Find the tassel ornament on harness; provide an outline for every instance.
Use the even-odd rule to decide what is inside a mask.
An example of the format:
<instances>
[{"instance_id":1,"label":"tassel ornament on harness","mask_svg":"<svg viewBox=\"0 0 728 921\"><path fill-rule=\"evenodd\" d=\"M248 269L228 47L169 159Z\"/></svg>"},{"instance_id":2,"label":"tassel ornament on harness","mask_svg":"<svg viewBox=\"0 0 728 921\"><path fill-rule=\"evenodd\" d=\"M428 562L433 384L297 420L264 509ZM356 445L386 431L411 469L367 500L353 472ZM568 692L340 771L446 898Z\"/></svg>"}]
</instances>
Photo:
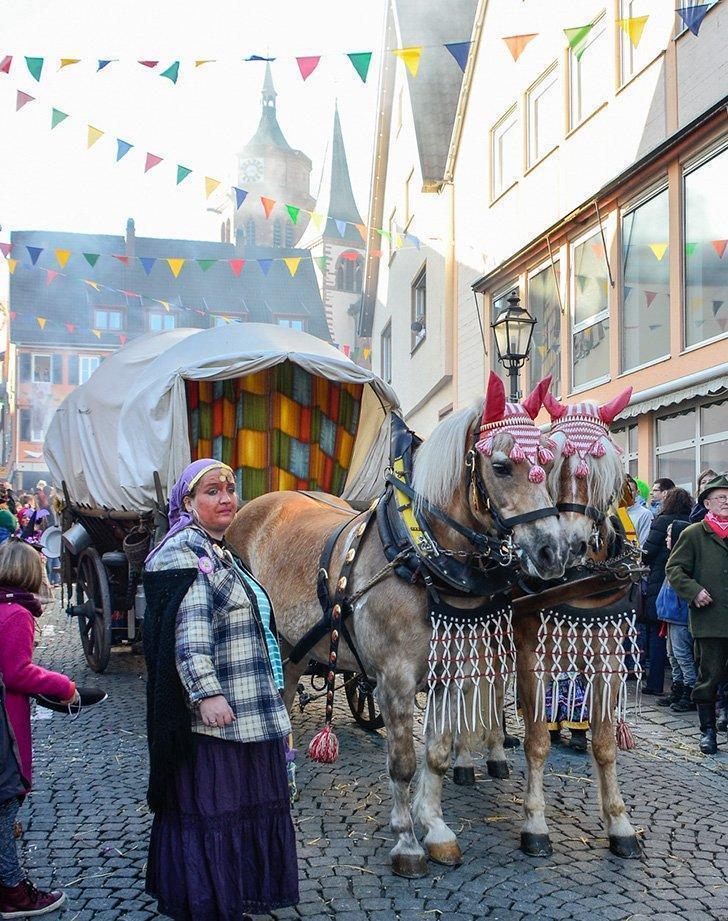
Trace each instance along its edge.
<instances>
[{"instance_id":1,"label":"tassel ornament on harness","mask_svg":"<svg viewBox=\"0 0 728 921\"><path fill-rule=\"evenodd\" d=\"M327 722L325 726L312 739L308 748L308 754L311 759L319 763L333 763L337 760L339 752L339 744L338 739L331 726L330 722Z\"/></svg>"}]
</instances>

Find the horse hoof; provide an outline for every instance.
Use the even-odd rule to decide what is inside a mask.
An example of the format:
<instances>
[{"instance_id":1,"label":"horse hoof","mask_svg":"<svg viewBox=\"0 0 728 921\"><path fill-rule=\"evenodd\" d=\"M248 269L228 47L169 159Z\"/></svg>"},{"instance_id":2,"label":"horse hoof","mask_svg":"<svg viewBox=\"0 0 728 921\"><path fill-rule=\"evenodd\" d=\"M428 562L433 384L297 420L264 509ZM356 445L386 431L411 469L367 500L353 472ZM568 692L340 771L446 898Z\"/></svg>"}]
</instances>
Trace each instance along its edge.
<instances>
[{"instance_id":1,"label":"horse hoof","mask_svg":"<svg viewBox=\"0 0 728 921\"><path fill-rule=\"evenodd\" d=\"M428 870L427 861L424 855L395 854L392 858L392 872L398 876L410 879L422 878L428 875Z\"/></svg>"},{"instance_id":2,"label":"horse hoof","mask_svg":"<svg viewBox=\"0 0 728 921\"><path fill-rule=\"evenodd\" d=\"M462 862L462 852L456 840L451 842L437 843L426 845L430 859L439 864L446 866L459 866Z\"/></svg>"},{"instance_id":3,"label":"horse hoof","mask_svg":"<svg viewBox=\"0 0 728 921\"><path fill-rule=\"evenodd\" d=\"M630 836L609 836L609 849L611 853L618 857L625 859L633 859L641 857L642 852L639 841L636 835Z\"/></svg>"},{"instance_id":4,"label":"horse hoof","mask_svg":"<svg viewBox=\"0 0 728 921\"><path fill-rule=\"evenodd\" d=\"M474 767L455 766L453 774L453 779L455 784L463 786L475 786L475 772Z\"/></svg>"},{"instance_id":5,"label":"horse hoof","mask_svg":"<svg viewBox=\"0 0 728 921\"><path fill-rule=\"evenodd\" d=\"M548 834L541 834L526 832L522 832L520 840L520 848L523 853L529 856L538 857L552 856L553 850Z\"/></svg>"},{"instance_id":6,"label":"horse hoof","mask_svg":"<svg viewBox=\"0 0 728 921\"><path fill-rule=\"evenodd\" d=\"M486 762L487 766L487 772L490 777L500 779L507 779L510 774L508 763L504 760L489 760Z\"/></svg>"}]
</instances>

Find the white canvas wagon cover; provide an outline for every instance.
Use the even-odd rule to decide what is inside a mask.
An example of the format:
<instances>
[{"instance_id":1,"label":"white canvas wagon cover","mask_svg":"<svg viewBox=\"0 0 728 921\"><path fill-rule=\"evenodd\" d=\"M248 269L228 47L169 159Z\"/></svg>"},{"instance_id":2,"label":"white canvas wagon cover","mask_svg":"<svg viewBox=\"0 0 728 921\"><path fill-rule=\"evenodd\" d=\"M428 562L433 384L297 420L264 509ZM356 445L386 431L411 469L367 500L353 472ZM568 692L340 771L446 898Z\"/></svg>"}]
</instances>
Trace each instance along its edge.
<instances>
[{"instance_id":1,"label":"white canvas wagon cover","mask_svg":"<svg viewBox=\"0 0 728 921\"><path fill-rule=\"evenodd\" d=\"M242 323L207 329L180 329L138 337L107 358L87 381L70 394L55 413L46 436L44 452L54 483L65 482L72 502L113 509L150 510L156 497L153 476L156 470L167 493L191 458L185 381L222 381L247 376L289 360L314 376L333 381L363 385L359 423L343 496L366 501L376 495L389 454L389 411L399 407L394 391L372 372L357 365L331 345L304 332L268 324Z\"/></svg>"}]
</instances>

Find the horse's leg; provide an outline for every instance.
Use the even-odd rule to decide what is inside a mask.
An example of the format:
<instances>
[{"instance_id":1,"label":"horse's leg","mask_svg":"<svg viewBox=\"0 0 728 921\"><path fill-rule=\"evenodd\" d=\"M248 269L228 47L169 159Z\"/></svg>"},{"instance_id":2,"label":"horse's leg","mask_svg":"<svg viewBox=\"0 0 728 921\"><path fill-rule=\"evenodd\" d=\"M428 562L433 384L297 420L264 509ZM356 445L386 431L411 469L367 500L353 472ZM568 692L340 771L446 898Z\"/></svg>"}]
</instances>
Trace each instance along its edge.
<instances>
[{"instance_id":1,"label":"horse's leg","mask_svg":"<svg viewBox=\"0 0 728 921\"><path fill-rule=\"evenodd\" d=\"M445 726L441 728L442 693L438 692L433 702L435 717L430 718L426 728L425 755L419 774L413 809L415 820L427 830L424 842L431 860L449 866L456 866L462 862L462 854L455 834L442 819L442 796L443 778L449 768L453 738L450 719L445 719ZM447 716L454 717L454 704ZM432 724L437 720L437 728ZM464 740L467 736L460 736Z\"/></svg>"},{"instance_id":2,"label":"horse's leg","mask_svg":"<svg viewBox=\"0 0 728 921\"><path fill-rule=\"evenodd\" d=\"M388 764L392 802L390 826L397 839L391 852L392 868L395 875L411 878L427 876L427 864L424 851L417 840L410 808L410 785L416 770L416 757L413 734L415 686L408 692L398 686L395 678L379 673L377 677L377 698L387 730Z\"/></svg>"},{"instance_id":3,"label":"horse's leg","mask_svg":"<svg viewBox=\"0 0 728 921\"><path fill-rule=\"evenodd\" d=\"M506 759L504 744L505 737L504 728L504 697L502 687L496 687L495 694L495 704L493 712L485 716L487 727L485 736L488 754L486 763L488 775L493 778L502 779L508 778L510 774L508 763Z\"/></svg>"},{"instance_id":4,"label":"horse's leg","mask_svg":"<svg viewBox=\"0 0 728 921\"><path fill-rule=\"evenodd\" d=\"M546 722L534 719L537 687L537 680L533 672L534 656L525 648L522 653L519 649L518 668L518 688L525 724L524 750L527 766L526 789L524 797L524 813L525 817L520 836L520 846L522 851L529 856L549 856L552 852L545 812L545 801L543 787L544 763L550 749L550 738Z\"/></svg>"},{"instance_id":5,"label":"horse's leg","mask_svg":"<svg viewBox=\"0 0 728 921\"><path fill-rule=\"evenodd\" d=\"M286 661L284 668L284 684L283 699L289 714L292 709L297 691L299 680L306 670L308 663L307 656L302 661L296 664Z\"/></svg>"},{"instance_id":6,"label":"horse's leg","mask_svg":"<svg viewBox=\"0 0 728 921\"><path fill-rule=\"evenodd\" d=\"M602 719L600 701L594 703L591 725L592 737L592 752L598 778L598 797L601 814L609 840L610 851L617 856L624 858L635 858L641 855L640 845L634 829L628 819L626 809L619 787L616 766L617 746L616 742L614 713L610 713L608 719ZM612 678L612 700L616 702L620 679Z\"/></svg>"},{"instance_id":7,"label":"horse's leg","mask_svg":"<svg viewBox=\"0 0 728 921\"><path fill-rule=\"evenodd\" d=\"M475 786L475 770L472 751L479 746L476 734L468 730L455 733L453 745L455 756L453 772L453 780L455 784L463 786Z\"/></svg>"}]
</instances>

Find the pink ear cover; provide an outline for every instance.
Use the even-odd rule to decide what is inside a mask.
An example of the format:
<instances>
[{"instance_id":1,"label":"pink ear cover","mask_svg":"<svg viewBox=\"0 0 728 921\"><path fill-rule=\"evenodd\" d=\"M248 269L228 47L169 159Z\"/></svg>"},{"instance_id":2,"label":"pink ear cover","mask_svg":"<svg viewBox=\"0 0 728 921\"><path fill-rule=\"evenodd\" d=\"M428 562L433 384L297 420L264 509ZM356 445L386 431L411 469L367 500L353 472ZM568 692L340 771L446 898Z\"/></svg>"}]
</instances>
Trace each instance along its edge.
<instances>
[{"instance_id":1,"label":"pink ear cover","mask_svg":"<svg viewBox=\"0 0 728 921\"><path fill-rule=\"evenodd\" d=\"M553 422L563 417L567 410L567 406L563 404L557 399L547 390L544 395L543 402Z\"/></svg>"},{"instance_id":2,"label":"pink ear cover","mask_svg":"<svg viewBox=\"0 0 728 921\"><path fill-rule=\"evenodd\" d=\"M539 412L543 403L543 399L544 393L548 391L552 378L551 374L540 381L529 395L521 401L521 404L532 419L535 419Z\"/></svg>"},{"instance_id":3,"label":"pink ear cover","mask_svg":"<svg viewBox=\"0 0 728 921\"><path fill-rule=\"evenodd\" d=\"M629 403L632 395L633 387L628 387L609 402L600 407L599 411L599 415L602 421L608 425L624 410Z\"/></svg>"},{"instance_id":4,"label":"pink ear cover","mask_svg":"<svg viewBox=\"0 0 728 921\"><path fill-rule=\"evenodd\" d=\"M491 370L488 382L482 420L483 425L493 422L502 420L504 417L506 405L505 389L503 381Z\"/></svg>"}]
</instances>

